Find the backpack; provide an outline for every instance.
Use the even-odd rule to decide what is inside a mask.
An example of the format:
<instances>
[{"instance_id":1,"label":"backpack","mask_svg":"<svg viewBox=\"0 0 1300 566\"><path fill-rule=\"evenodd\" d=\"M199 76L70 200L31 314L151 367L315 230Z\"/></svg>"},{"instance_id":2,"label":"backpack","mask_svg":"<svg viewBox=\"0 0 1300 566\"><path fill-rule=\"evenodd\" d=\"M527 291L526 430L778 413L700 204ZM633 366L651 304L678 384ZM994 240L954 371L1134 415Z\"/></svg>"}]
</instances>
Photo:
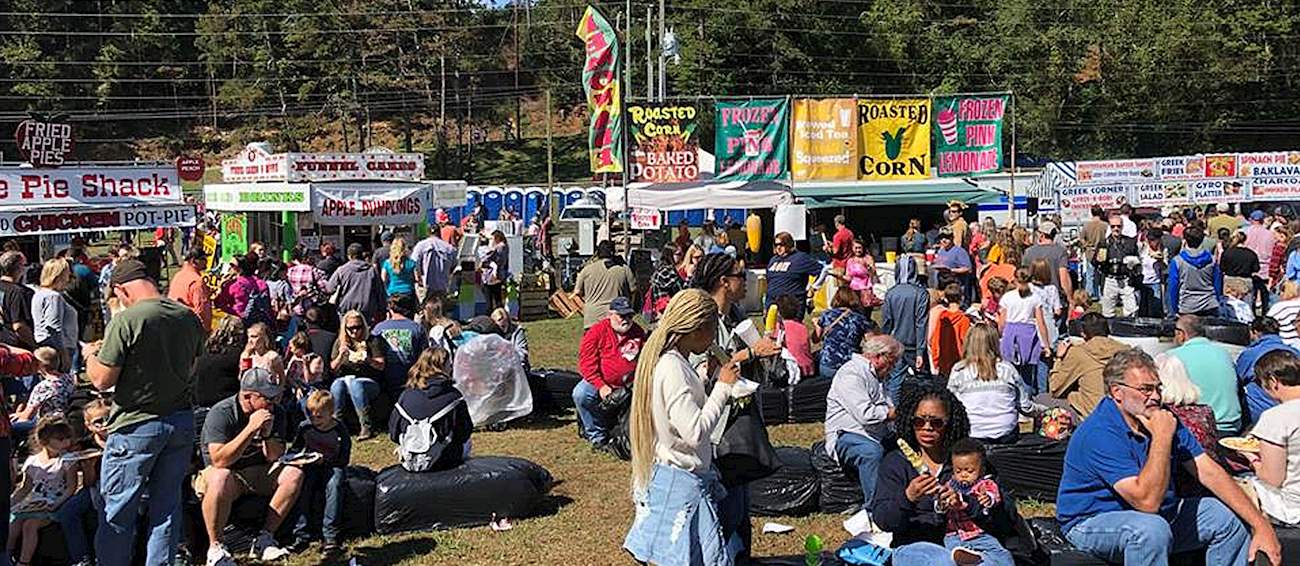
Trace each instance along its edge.
<instances>
[{"instance_id":1,"label":"backpack","mask_svg":"<svg viewBox=\"0 0 1300 566\"><path fill-rule=\"evenodd\" d=\"M275 318L270 297L269 290L254 284L249 289L244 309L240 316L246 327L259 322L271 325L275 322Z\"/></svg>"},{"instance_id":2,"label":"backpack","mask_svg":"<svg viewBox=\"0 0 1300 566\"><path fill-rule=\"evenodd\" d=\"M441 459L443 452L451 442L451 434L440 437L435 427L437 421L448 414L462 402L464 398L458 398L430 417L418 420L412 419L398 403L394 408L409 424L399 439L398 447L394 450L398 455L401 466L409 472L430 472L435 464Z\"/></svg>"}]
</instances>

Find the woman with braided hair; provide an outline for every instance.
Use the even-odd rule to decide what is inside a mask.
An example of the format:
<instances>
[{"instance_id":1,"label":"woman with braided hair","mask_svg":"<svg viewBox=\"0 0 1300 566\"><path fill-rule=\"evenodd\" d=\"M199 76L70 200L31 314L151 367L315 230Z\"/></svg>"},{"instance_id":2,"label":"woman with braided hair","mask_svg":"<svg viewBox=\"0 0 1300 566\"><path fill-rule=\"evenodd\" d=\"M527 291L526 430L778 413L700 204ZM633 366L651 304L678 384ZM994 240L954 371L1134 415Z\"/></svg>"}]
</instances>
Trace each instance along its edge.
<instances>
[{"instance_id":1,"label":"woman with braided hair","mask_svg":"<svg viewBox=\"0 0 1300 566\"><path fill-rule=\"evenodd\" d=\"M896 411L895 430L900 444L904 443L920 457L914 465L901 450L887 452L881 462L876 489L872 504L872 517L878 527L893 534L892 547L894 551L892 562L895 566L954 565L952 554L944 546L947 523L946 510L960 503L959 495L950 485L953 478L951 452L956 441L968 438L970 426L965 407L947 388L933 381L922 381L901 391ZM990 566L1012 565L1011 556L1003 550L984 552L983 563ZM1001 506L994 506L993 513L1000 513Z\"/></svg>"},{"instance_id":2,"label":"woman with braided hair","mask_svg":"<svg viewBox=\"0 0 1300 566\"><path fill-rule=\"evenodd\" d=\"M670 300L658 324L643 347L638 362L629 423L632 458L632 491L636 509L634 522L623 545L641 563L708 565L731 565L740 547L739 540L729 544L722 537L722 524L718 504L726 494L713 463L713 448L709 437L721 419L739 373L735 360L722 365L712 391L706 395L704 381L687 358L704 353L713 347L718 324L716 303L704 291L690 289L681 291Z\"/></svg>"}]
</instances>

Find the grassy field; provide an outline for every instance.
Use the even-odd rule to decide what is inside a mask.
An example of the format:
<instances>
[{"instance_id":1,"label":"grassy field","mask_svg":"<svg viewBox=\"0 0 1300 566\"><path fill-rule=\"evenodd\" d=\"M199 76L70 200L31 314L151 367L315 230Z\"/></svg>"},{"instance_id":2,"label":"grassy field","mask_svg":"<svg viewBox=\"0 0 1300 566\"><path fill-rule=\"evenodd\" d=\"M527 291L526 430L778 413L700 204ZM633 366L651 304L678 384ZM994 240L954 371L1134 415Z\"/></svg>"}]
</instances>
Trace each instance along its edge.
<instances>
[{"instance_id":1,"label":"grassy field","mask_svg":"<svg viewBox=\"0 0 1300 566\"><path fill-rule=\"evenodd\" d=\"M553 515L515 521L512 531L495 532L486 527L374 537L350 542L347 550L362 564L496 564L614 564L628 562L620 545L632 518L628 464L590 450L576 435L573 415L527 423L499 432L476 432L474 438L475 453L520 456L545 466L558 481L551 494L562 504ZM804 535L817 534L836 547L848 537L840 526L843 516L815 515L803 518L754 518L756 556L801 554ZM570 320L551 320L527 324L534 367L574 368L581 331L580 316ZM379 470L394 463L393 444L384 437L356 444L352 462ZM773 444L808 446L823 435L820 423L771 427ZM794 533L779 535L758 534L767 519L797 527ZM322 558L313 550L293 557L288 563L297 565L319 564Z\"/></svg>"}]
</instances>

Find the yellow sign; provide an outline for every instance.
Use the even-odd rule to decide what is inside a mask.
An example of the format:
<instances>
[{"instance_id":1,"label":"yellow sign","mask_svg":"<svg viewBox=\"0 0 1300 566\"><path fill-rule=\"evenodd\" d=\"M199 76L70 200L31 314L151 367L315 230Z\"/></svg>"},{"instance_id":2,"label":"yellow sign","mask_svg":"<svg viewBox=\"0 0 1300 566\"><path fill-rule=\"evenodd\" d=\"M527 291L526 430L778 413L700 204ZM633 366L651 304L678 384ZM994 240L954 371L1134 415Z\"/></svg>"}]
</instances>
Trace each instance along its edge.
<instances>
[{"instance_id":1,"label":"yellow sign","mask_svg":"<svg viewBox=\"0 0 1300 566\"><path fill-rule=\"evenodd\" d=\"M858 173L861 180L910 180L930 178L931 144L931 108L929 99L877 99L873 100L859 100L858 105L859 142L862 153L858 161Z\"/></svg>"},{"instance_id":2,"label":"yellow sign","mask_svg":"<svg viewBox=\"0 0 1300 566\"><path fill-rule=\"evenodd\" d=\"M854 99L795 99L794 104L791 143L792 158L791 163L793 177L797 181L820 180L853 180L857 178L858 145L854 129L856 124Z\"/></svg>"}]
</instances>

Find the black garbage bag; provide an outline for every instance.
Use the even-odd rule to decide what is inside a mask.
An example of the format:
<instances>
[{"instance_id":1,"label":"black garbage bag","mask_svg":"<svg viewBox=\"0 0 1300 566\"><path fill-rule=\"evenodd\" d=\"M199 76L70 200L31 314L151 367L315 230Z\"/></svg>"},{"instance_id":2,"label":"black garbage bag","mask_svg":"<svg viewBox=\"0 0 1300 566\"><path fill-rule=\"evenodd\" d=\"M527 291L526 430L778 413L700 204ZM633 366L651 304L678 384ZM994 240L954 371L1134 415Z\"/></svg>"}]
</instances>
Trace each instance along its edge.
<instances>
[{"instance_id":1,"label":"black garbage bag","mask_svg":"<svg viewBox=\"0 0 1300 566\"><path fill-rule=\"evenodd\" d=\"M750 501L749 508L752 514L762 516L803 516L818 511L819 486L815 470L812 465L810 450L800 447L781 446L774 449L783 464L774 474L749 484Z\"/></svg>"},{"instance_id":2,"label":"black garbage bag","mask_svg":"<svg viewBox=\"0 0 1300 566\"><path fill-rule=\"evenodd\" d=\"M1012 445L987 445L987 460L997 472L999 485L1004 491L1017 498L1030 498L1054 503L1063 471L1063 462L1068 441L1050 440L1038 435L1026 435Z\"/></svg>"},{"instance_id":3,"label":"black garbage bag","mask_svg":"<svg viewBox=\"0 0 1300 566\"><path fill-rule=\"evenodd\" d=\"M819 508L825 513L842 513L859 509L864 501L862 489L855 469L843 467L826 453L825 440L819 440L811 446L811 463L816 472L819 489Z\"/></svg>"},{"instance_id":4,"label":"black garbage bag","mask_svg":"<svg viewBox=\"0 0 1300 566\"><path fill-rule=\"evenodd\" d=\"M578 373L566 370L556 369L536 369L528 373L528 378L534 401L534 410L545 413L552 412L557 412L567 408L573 408L572 392L577 383L583 379Z\"/></svg>"},{"instance_id":5,"label":"black garbage bag","mask_svg":"<svg viewBox=\"0 0 1300 566\"><path fill-rule=\"evenodd\" d=\"M631 457L631 450L629 426L630 407L626 410L623 410L619 415L617 423L608 441L610 450L621 460L626 461L630 461Z\"/></svg>"},{"instance_id":6,"label":"black garbage bag","mask_svg":"<svg viewBox=\"0 0 1300 566\"><path fill-rule=\"evenodd\" d=\"M495 516L513 519L532 516L541 511L546 495L553 483L552 475L543 467L524 459L498 456L472 457L459 467L444 471L420 473L408 472L399 465L390 466L379 473L376 479L375 512L375 525L377 533L388 534L406 531L444 529L485 525Z\"/></svg>"},{"instance_id":7,"label":"black garbage bag","mask_svg":"<svg viewBox=\"0 0 1300 566\"><path fill-rule=\"evenodd\" d=\"M789 419L789 388L783 387L774 387L766 385L761 385L757 393L757 397L759 401L763 418L765 424L770 425L786 423Z\"/></svg>"},{"instance_id":8,"label":"black garbage bag","mask_svg":"<svg viewBox=\"0 0 1300 566\"><path fill-rule=\"evenodd\" d=\"M720 473L723 485L728 488L758 480L774 473L781 463L771 443L757 402L749 398L743 405L731 403L724 431L715 448L714 462Z\"/></svg>"},{"instance_id":9,"label":"black garbage bag","mask_svg":"<svg viewBox=\"0 0 1300 566\"><path fill-rule=\"evenodd\" d=\"M1109 331L1111 336L1122 337L1169 337L1173 335L1173 320L1150 317L1114 317L1109 320Z\"/></svg>"},{"instance_id":10,"label":"black garbage bag","mask_svg":"<svg viewBox=\"0 0 1300 566\"><path fill-rule=\"evenodd\" d=\"M790 421L798 423L820 422L824 421L826 414L827 396L833 380L828 377L814 377L798 382L792 389L790 404Z\"/></svg>"},{"instance_id":11,"label":"black garbage bag","mask_svg":"<svg viewBox=\"0 0 1300 566\"><path fill-rule=\"evenodd\" d=\"M360 466L350 466L346 471L346 478L343 494L341 534L345 539L364 538L374 534L374 515L377 472L369 468Z\"/></svg>"},{"instance_id":12,"label":"black garbage bag","mask_svg":"<svg viewBox=\"0 0 1300 566\"><path fill-rule=\"evenodd\" d=\"M1202 318L1204 335L1208 340L1241 346L1250 346L1250 330L1249 325L1233 320L1215 317Z\"/></svg>"}]
</instances>

